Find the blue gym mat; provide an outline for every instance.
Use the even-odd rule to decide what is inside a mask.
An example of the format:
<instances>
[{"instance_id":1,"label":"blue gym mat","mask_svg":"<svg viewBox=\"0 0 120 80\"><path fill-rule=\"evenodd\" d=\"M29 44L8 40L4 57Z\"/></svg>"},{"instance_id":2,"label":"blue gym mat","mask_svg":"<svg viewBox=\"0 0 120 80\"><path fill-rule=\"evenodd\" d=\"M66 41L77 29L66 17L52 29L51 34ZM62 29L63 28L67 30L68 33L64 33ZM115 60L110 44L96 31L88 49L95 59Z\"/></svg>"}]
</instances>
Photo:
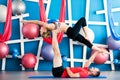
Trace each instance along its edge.
<instances>
[{"instance_id":1,"label":"blue gym mat","mask_svg":"<svg viewBox=\"0 0 120 80\"><path fill-rule=\"evenodd\" d=\"M27 78L32 78L36 79L41 78L60 78L62 77L58 77L48 76L30 76ZM95 77L90 76L86 78L108 78L106 76L102 76L96 77Z\"/></svg>"}]
</instances>

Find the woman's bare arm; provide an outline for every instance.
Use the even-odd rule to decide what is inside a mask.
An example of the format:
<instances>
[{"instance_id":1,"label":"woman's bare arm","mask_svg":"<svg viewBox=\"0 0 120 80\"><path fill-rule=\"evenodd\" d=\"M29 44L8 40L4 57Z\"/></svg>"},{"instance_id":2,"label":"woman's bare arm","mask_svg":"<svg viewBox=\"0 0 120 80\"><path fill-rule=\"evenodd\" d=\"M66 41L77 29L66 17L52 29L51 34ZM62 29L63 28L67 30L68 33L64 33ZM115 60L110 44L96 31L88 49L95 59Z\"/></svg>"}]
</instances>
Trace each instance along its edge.
<instances>
[{"instance_id":1,"label":"woman's bare arm","mask_svg":"<svg viewBox=\"0 0 120 80\"><path fill-rule=\"evenodd\" d=\"M37 20L21 20L22 23L32 23L37 24L48 29L49 30L54 30L55 29L55 25L52 23L49 24L45 22Z\"/></svg>"},{"instance_id":2,"label":"woman's bare arm","mask_svg":"<svg viewBox=\"0 0 120 80\"><path fill-rule=\"evenodd\" d=\"M85 67L89 67L90 65L94 60L98 53L99 52L95 52L89 59L88 62L87 60L84 66Z\"/></svg>"},{"instance_id":3,"label":"woman's bare arm","mask_svg":"<svg viewBox=\"0 0 120 80\"><path fill-rule=\"evenodd\" d=\"M38 20L21 20L22 23L31 23L38 24L42 26L46 23Z\"/></svg>"}]
</instances>

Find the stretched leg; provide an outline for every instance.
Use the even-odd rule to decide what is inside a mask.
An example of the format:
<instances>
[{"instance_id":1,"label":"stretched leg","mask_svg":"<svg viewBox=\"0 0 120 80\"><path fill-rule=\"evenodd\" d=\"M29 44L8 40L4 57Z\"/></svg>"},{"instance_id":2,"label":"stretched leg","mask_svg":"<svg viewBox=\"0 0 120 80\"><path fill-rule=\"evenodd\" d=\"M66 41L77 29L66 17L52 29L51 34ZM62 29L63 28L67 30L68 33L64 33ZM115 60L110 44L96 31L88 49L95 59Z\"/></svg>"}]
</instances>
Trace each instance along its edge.
<instances>
[{"instance_id":1,"label":"stretched leg","mask_svg":"<svg viewBox=\"0 0 120 80\"><path fill-rule=\"evenodd\" d=\"M75 40L76 37L79 33L82 26L83 29L86 25L86 21L84 17L82 18L80 18L76 24L75 24L73 28L69 27L66 31L67 36L72 39Z\"/></svg>"},{"instance_id":2,"label":"stretched leg","mask_svg":"<svg viewBox=\"0 0 120 80\"><path fill-rule=\"evenodd\" d=\"M62 66L62 60L59 48L57 38L57 33L55 31L51 31L53 32L52 43L52 45L54 53L53 63L53 67L57 67Z\"/></svg>"},{"instance_id":3,"label":"stretched leg","mask_svg":"<svg viewBox=\"0 0 120 80\"><path fill-rule=\"evenodd\" d=\"M86 26L86 21L84 17L82 17L82 19L81 17L75 25L74 25L72 29L76 32L77 35L80 31L80 29Z\"/></svg>"},{"instance_id":4,"label":"stretched leg","mask_svg":"<svg viewBox=\"0 0 120 80\"><path fill-rule=\"evenodd\" d=\"M79 33L75 38L75 40L80 42L84 44L90 48L92 48L93 44L92 46L92 43L91 43L81 35Z\"/></svg>"},{"instance_id":5,"label":"stretched leg","mask_svg":"<svg viewBox=\"0 0 120 80\"><path fill-rule=\"evenodd\" d=\"M54 30L52 31L53 33L52 42L53 52L54 50L54 55L53 64L52 73L54 76L55 77L61 77L62 74L64 70L62 66L62 61L60 52L57 39L57 34L58 33L54 32Z\"/></svg>"},{"instance_id":6,"label":"stretched leg","mask_svg":"<svg viewBox=\"0 0 120 80\"><path fill-rule=\"evenodd\" d=\"M53 68L54 68L62 66L62 61L61 54L57 53L58 54L54 53L53 64Z\"/></svg>"},{"instance_id":7,"label":"stretched leg","mask_svg":"<svg viewBox=\"0 0 120 80\"><path fill-rule=\"evenodd\" d=\"M84 44L93 50L96 50L103 53L107 53L106 52L102 51L99 47L95 46L82 36L83 35L78 34L75 38L75 40L80 42Z\"/></svg>"}]
</instances>

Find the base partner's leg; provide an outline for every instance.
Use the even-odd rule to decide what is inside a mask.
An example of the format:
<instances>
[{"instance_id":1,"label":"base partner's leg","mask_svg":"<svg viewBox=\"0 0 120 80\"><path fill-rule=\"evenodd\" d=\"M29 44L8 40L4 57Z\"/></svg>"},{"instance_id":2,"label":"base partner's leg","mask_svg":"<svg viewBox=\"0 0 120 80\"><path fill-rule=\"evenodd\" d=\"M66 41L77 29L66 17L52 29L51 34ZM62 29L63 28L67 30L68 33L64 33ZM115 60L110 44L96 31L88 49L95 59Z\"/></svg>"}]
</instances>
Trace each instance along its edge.
<instances>
[{"instance_id":1,"label":"base partner's leg","mask_svg":"<svg viewBox=\"0 0 120 80\"><path fill-rule=\"evenodd\" d=\"M54 69L56 67L62 66L62 60L59 48L57 38L57 33L54 31L52 31L53 35L52 40L52 45L54 53L53 64Z\"/></svg>"}]
</instances>

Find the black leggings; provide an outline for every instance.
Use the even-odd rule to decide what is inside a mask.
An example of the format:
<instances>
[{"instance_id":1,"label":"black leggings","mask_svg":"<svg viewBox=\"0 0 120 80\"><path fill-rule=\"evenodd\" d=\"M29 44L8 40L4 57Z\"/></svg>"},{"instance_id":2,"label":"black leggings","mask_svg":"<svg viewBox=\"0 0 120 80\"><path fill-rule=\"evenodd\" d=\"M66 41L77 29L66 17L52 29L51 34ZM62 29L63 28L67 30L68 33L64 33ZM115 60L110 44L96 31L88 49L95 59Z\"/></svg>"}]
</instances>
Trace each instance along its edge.
<instances>
[{"instance_id":1,"label":"black leggings","mask_svg":"<svg viewBox=\"0 0 120 80\"><path fill-rule=\"evenodd\" d=\"M86 25L86 19L83 17L79 19L77 23L72 27L74 28L70 27L68 28L66 32L66 33L69 38L75 40L73 41L78 41L86 45L90 48L92 48L93 45L80 34L79 33L81 28L85 27Z\"/></svg>"},{"instance_id":2,"label":"black leggings","mask_svg":"<svg viewBox=\"0 0 120 80\"><path fill-rule=\"evenodd\" d=\"M82 19L81 17L73 27L72 30L77 34L80 32L81 26L82 28L86 26L87 26L86 21L86 20L83 16Z\"/></svg>"},{"instance_id":3,"label":"black leggings","mask_svg":"<svg viewBox=\"0 0 120 80\"><path fill-rule=\"evenodd\" d=\"M54 77L61 77L64 71L64 70L63 66L59 66L61 67L52 68L52 73Z\"/></svg>"}]
</instances>

